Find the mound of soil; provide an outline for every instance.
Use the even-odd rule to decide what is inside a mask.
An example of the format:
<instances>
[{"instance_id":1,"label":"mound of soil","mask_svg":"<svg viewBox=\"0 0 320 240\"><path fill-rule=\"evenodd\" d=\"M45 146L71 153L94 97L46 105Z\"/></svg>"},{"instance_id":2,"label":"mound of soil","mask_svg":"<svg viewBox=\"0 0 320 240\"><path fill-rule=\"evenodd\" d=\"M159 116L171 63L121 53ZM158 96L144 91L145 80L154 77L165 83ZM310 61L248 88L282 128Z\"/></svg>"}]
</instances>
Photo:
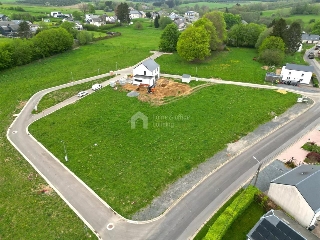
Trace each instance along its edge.
<instances>
[{"instance_id":1,"label":"mound of soil","mask_svg":"<svg viewBox=\"0 0 320 240\"><path fill-rule=\"evenodd\" d=\"M167 97L174 97L191 94L192 90L192 89L189 85L162 78L157 81L155 88L155 91L152 93L148 93L148 91L147 87L140 87L136 85L128 84L123 85L122 88L128 91L136 91L140 93L138 97L139 101L150 102L158 105L162 104L162 100Z\"/></svg>"}]
</instances>

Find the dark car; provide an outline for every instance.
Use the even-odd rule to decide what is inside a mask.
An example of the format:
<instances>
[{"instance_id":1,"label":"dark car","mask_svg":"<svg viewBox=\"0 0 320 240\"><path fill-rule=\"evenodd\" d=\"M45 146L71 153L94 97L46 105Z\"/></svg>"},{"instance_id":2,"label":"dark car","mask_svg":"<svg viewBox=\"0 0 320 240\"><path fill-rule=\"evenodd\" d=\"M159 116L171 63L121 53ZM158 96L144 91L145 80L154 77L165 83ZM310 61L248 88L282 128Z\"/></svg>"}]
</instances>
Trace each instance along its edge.
<instances>
[{"instance_id":1,"label":"dark car","mask_svg":"<svg viewBox=\"0 0 320 240\"><path fill-rule=\"evenodd\" d=\"M315 56L313 52L310 52L308 55L309 60L310 59L314 59Z\"/></svg>"}]
</instances>

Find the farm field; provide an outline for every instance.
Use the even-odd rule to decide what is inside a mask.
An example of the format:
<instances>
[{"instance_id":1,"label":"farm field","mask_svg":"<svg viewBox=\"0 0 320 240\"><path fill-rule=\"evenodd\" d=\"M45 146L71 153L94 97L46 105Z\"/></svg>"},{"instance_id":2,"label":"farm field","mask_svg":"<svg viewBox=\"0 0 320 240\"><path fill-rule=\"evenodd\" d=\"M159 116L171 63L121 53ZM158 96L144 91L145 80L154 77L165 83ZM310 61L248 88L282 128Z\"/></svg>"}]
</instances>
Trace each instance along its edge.
<instances>
[{"instance_id":1,"label":"farm field","mask_svg":"<svg viewBox=\"0 0 320 240\"><path fill-rule=\"evenodd\" d=\"M184 61L178 54L164 55L158 58L157 61L161 66L161 72L165 73L182 75L183 74L189 74L192 76L196 76L206 78L220 78L224 80L228 80L246 82L263 84L266 71L260 67L264 65L252 59L258 55L255 49L239 48L230 48L230 51L214 52L211 57L209 57L207 61L195 63Z\"/></svg>"},{"instance_id":2,"label":"farm field","mask_svg":"<svg viewBox=\"0 0 320 240\"><path fill-rule=\"evenodd\" d=\"M1 189L0 198L0 240L23 239L95 239L95 236L63 201L57 194L38 194L46 183L14 148L6 139L6 132L13 119L13 114L19 112L29 98L35 93L40 90L61 84L96 75L98 75L98 68L101 74L115 69L117 63L119 69L135 64L150 55L149 50L156 49L161 31L143 30L148 36L149 41L142 41L146 36L123 27L123 36L97 42L66 53L37 61L27 65L0 72L0 87L1 91L0 98L0 185ZM138 34L134 39L131 34Z\"/></svg>"},{"instance_id":3,"label":"farm field","mask_svg":"<svg viewBox=\"0 0 320 240\"><path fill-rule=\"evenodd\" d=\"M319 16L317 15L293 15L289 17L284 18L287 19L296 20L300 19L302 20L304 24L308 24L311 19L313 19L318 20L319 18Z\"/></svg>"},{"instance_id":4,"label":"farm field","mask_svg":"<svg viewBox=\"0 0 320 240\"><path fill-rule=\"evenodd\" d=\"M216 85L203 89L178 101L163 106L151 106L134 98L125 97L126 92L115 91L111 88L104 88L96 93L87 97L76 103L66 107L51 115L38 121L30 126L31 133L47 147L56 156L62 160L64 156L63 146L58 144L62 140L66 143L69 161L63 163L85 182L101 197L105 200L118 212L122 215L129 218L138 210L146 206L171 183L188 172L194 167L224 148L227 143L235 141L253 130L259 125L270 120L272 110L277 116L294 104L296 100L296 95L290 93L283 95L273 91L222 85ZM149 119L148 130L142 128L142 122L138 120L136 129L131 129L130 118L139 111L146 115Z\"/></svg>"},{"instance_id":5,"label":"farm field","mask_svg":"<svg viewBox=\"0 0 320 240\"><path fill-rule=\"evenodd\" d=\"M196 4L200 7L204 5L205 6L209 7L211 9L217 9L222 8L231 7L235 6L237 2L227 2L223 3L215 2L203 2L199 1L201 2L197 2L182 4L178 6L181 7L194 7ZM252 3L256 3L260 1L246 1L239 4L243 5Z\"/></svg>"}]
</instances>

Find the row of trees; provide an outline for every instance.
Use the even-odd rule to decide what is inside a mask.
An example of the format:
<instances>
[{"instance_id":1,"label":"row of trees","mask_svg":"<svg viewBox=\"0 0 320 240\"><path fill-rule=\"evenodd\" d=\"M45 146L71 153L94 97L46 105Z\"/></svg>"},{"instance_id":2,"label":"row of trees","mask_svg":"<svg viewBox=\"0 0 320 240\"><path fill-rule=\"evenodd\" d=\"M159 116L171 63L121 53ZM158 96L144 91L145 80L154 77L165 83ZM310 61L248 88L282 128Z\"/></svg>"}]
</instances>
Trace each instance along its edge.
<instances>
[{"instance_id":1,"label":"row of trees","mask_svg":"<svg viewBox=\"0 0 320 240\"><path fill-rule=\"evenodd\" d=\"M30 39L14 39L10 42L0 46L0 70L10 68L16 66L27 64L33 61L38 59L43 58L66 51L72 48L73 44L73 37L66 29L62 28L54 28L42 31L32 38Z\"/></svg>"}]
</instances>

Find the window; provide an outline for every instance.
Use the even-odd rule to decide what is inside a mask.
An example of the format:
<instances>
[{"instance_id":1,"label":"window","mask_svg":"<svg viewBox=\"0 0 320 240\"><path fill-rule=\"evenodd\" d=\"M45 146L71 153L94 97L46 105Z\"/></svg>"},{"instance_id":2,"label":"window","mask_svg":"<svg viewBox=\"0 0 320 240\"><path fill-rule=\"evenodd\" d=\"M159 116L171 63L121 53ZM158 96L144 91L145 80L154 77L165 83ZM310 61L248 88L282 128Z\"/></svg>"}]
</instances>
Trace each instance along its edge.
<instances>
[{"instance_id":1,"label":"window","mask_svg":"<svg viewBox=\"0 0 320 240\"><path fill-rule=\"evenodd\" d=\"M146 71L144 71L144 75L146 75Z\"/></svg>"},{"instance_id":2,"label":"window","mask_svg":"<svg viewBox=\"0 0 320 240\"><path fill-rule=\"evenodd\" d=\"M290 79L290 77L287 77L287 79Z\"/></svg>"},{"instance_id":3,"label":"window","mask_svg":"<svg viewBox=\"0 0 320 240\"><path fill-rule=\"evenodd\" d=\"M143 81L139 79L135 79L136 82L141 82Z\"/></svg>"},{"instance_id":4,"label":"window","mask_svg":"<svg viewBox=\"0 0 320 240\"><path fill-rule=\"evenodd\" d=\"M291 72L288 73L291 74Z\"/></svg>"},{"instance_id":5,"label":"window","mask_svg":"<svg viewBox=\"0 0 320 240\"><path fill-rule=\"evenodd\" d=\"M301 76L304 76L303 72Z\"/></svg>"}]
</instances>

